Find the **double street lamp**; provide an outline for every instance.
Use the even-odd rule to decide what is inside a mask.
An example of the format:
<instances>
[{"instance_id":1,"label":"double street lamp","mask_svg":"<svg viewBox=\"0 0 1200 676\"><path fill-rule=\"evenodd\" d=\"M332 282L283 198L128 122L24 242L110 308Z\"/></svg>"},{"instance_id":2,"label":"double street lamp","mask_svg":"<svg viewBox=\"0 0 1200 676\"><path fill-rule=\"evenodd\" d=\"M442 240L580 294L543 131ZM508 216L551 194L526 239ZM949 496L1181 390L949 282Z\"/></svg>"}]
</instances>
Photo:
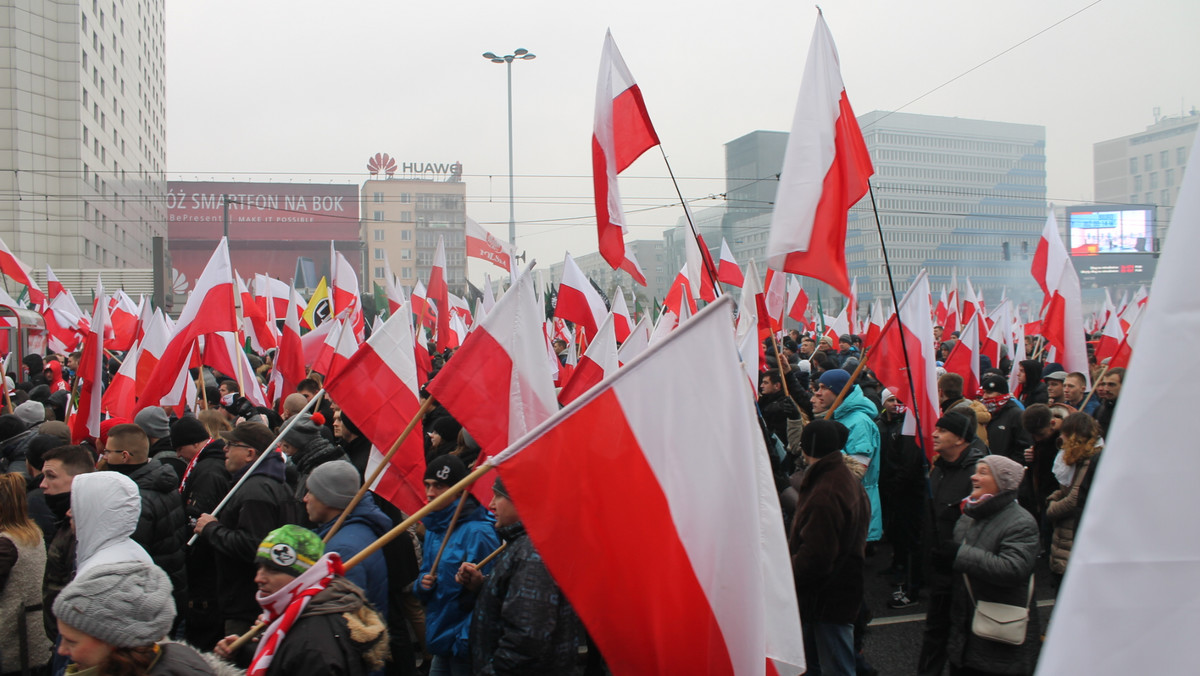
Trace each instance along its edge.
<instances>
[{"instance_id":1,"label":"double street lamp","mask_svg":"<svg viewBox=\"0 0 1200 676\"><path fill-rule=\"evenodd\" d=\"M509 204L510 208L509 241L515 248L516 241L515 222L514 193L513 133L512 92L512 72L511 67L514 60L531 60L537 57L526 49L522 48L515 50L511 55L499 56L492 52L485 52L482 56L492 62L507 64L508 121L509 176Z\"/></svg>"}]
</instances>

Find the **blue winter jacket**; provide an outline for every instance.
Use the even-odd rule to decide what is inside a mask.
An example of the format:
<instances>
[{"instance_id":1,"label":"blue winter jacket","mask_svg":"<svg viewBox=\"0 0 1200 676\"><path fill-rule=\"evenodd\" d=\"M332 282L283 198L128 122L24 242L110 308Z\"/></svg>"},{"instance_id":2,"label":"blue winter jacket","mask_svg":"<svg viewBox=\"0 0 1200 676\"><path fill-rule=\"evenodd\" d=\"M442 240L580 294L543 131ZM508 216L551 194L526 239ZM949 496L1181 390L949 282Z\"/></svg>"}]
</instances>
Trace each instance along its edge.
<instances>
[{"instance_id":1,"label":"blue winter jacket","mask_svg":"<svg viewBox=\"0 0 1200 676\"><path fill-rule=\"evenodd\" d=\"M834 412L833 419L841 423L849 429L849 437L844 451L847 455L863 457L869 463L862 479L862 484L870 501L871 515L867 541L871 542L881 540L883 533L881 507L878 487L880 472L880 439L878 426L874 422L878 412L877 408L862 392L861 388L856 384Z\"/></svg>"},{"instance_id":2,"label":"blue winter jacket","mask_svg":"<svg viewBox=\"0 0 1200 676\"><path fill-rule=\"evenodd\" d=\"M333 551L338 553L343 561L350 559L393 528L392 520L381 511L370 494L367 494L346 519L343 525L324 547L326 552ZM365 592L367 599L383 618L387 618L388 572L382 548L374 553L359 565L347 571L345 577ZM314 532L322 538L330 531L336 519L315 527Z\"/></svg>"},{"instance_id":3,"label":"blue winter jacket","mask_svg":"<svg viewBox=\"0 0 1200 676\"><path fill-rule=\"evenodd\" d=\"M421 581L430 571L457 505L457 500L441 510L431 513L422 520L427 530L422 552L422 562L418 577L413 586L413 593L426 607L426 636L429 652L434 655L470 658L469 632L475 597L454 580L462 562L478 562L497 549L501 543L495 528L495 518L473 497L467 496L469 502L465 505L439 563L433 588L428 590L422 588ZM490 563L482 571L487 574L495 563Z\"/></svg>"}]
</instances>

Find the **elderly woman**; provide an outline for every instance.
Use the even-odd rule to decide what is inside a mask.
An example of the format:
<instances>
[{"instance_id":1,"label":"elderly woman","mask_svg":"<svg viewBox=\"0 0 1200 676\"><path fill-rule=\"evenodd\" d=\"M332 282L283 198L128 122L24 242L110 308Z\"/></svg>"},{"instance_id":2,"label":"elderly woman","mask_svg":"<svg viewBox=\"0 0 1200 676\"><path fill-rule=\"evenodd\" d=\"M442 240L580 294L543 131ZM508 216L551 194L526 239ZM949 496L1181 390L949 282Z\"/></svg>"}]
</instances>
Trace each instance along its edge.
<instances>
[{"instance_id":1,"label":"elderly woman","mask_svg":"<svg viewBox=\"0 0 1200 676\"><path fill-rule=\"evenodd\" d=\"M963 513L955 527L954 538L959 545L953 568L963 578L956 581L951 610L952 623L948 646L951 675L998 674L1031 674L1036 664L1039 631L1036 611L1031 602L1032 575L1038 550L1038 527L1032 516L1015 501L1024 470L1020 464L1003 456L989 455L980 460L972 477L972 493L962 502ZM980 600L1030 608L1030 617L1023 642L1018 646L974 635L972 627L975 606Z\"/></svg>"}]
</instances>

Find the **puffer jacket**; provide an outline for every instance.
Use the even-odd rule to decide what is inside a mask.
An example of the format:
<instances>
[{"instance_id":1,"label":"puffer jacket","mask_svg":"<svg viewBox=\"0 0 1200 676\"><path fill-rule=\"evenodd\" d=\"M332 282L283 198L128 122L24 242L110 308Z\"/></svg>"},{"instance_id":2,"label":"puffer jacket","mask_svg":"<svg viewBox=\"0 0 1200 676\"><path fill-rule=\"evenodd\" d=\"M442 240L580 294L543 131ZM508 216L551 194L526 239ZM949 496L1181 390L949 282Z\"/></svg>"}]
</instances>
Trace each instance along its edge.
<instances>
[{"instance_id":1,"label":"puffer jacket","mask_svg":"<svg viewBox=\"0 0 1200 676\"><path fill-rule=\"evenodd\" d=\"M457 500L440 510L431 513L422 520L426 528L426 535L422 550L422 561L417 581L413 586L413 595L425 605L427 650L434 655L469 658L468 638L474 599L454 578L462 562L478 562L494 551L501 543L494 527L494 518L473 496L468 496L466 504L451 535L436 572L436 580L432 589L423 589L421 579L430 572L457 505ZM496 563L492 562L484 570L486 575Z\"/></svg>"},{"instance_id":2,"label":"puffer jacket","mask_svg":"<svg viewBox=\"0 0 1200 676\"><path fill-rule=\"evenodd\" d=\"M76 557L76 576L92 567L103 564L128 561L154 562L146 550L131 538L138 525L142 504L142 500L136 483L130 478L114 472L102 471L75 476L72 482L71 506L77 540Z\"/></svg>"},{"instance_id":3,"label":"puffer jacket","mask_svg":"<svg viewBox=\"0 0 1200 676\"><path fill-rule=\"evenodd\" d=\"M883 535L882 512L879 494L880 460L880 432L874 421L879 412L878 408L865 396L859 386L855 385L833 413L833 419L847 427L849 435L844 452L851 456L859 456L867 462L866 471L862 478L862 484L870 503L871 514L867 542L879 541Z\"/></svg>"},{"instance_id":4,"label":"puffer jacket","mask_svg":"<svg viewBox=\"0 0 1200 676\"><path fill-rule=\"evenodd\" d=\"M50 659L52 644L39 628L37 620L42 618L40 591L46 559L46 553L42 539L38 537L31 546L18 541L9 533L0 530L0 543L4 543L5 555L0 565L0 618L5 618L0 624L0 673L17 673L25 666L36 668L46 664Z\"/></svg>"},{"instance_id":5,"label":"puffer jacket","mask_svg":"<svg viewBox=\"0 0 1200 676\"><path fill-rule=\"evenodd\" d=\"M144 465L128 475L138 486L142 504L138 525L132 536L133 540L142 546L151 556L156 564L168 574L172 582L177 611L182 611L186 606L187 597L186 552L185 545L189 536L183 502L178 489L179 479L174 469L152 458Z\"/></svg>"},{"instance_id":6,"label":"puffer jacket","mask_svg":"<svg viewBox=\"0 0 1200 676\"><path fill-rule=\"evenodd\" d=\"M967 507L955 528L954 539L959 545L954 564L955 578L951 610L951 626L947 649L950 663L994 674L1029 674L1033 672L1040 646L1040 626L1036 610L1031 612L1024 643L1016 646L978 638L970 630L975 608L962 575L969 577L974 599L1020 606L1033 606L1028 591L1039 547L1038 526L1029 512L1017 504L1015 490L997 495L976 507Z\"/></svg>"},{"instance_id":7,"label":"puffer jacket","mask_svg":"<svg viewBox=\"0 0 1200 676\"><path fill-rule=\"evenodd\" d=\"M1081 486L1090 472L1095 456L1078 460L1070 487L1061 487L1050 495L1047 500L1046 517L1054 526L1052 538L1049 566L1051 571L1060 575L1065 573L1073 545L1075 534L1084 505L1081 500Z\"/></svg>"},{"instance_id":8,"label":"puffer jacket","mask_svg":"<svg viewBox=\"0 0 1200 676\"><path fill-rule=\"evenodd\" d=\"M387 627L380 615L368 607L362 591L343 577L338 576L312 598L285 636L266 672L267 676L322 676L333 674L348 676L362 676L382 668L389 654Z\"/></svg>"},{"instance_id":9,"label":"puffer jacket","mask_svg":"<svg viewBox=\"0 0 1200 676\"><path fill-rule=\"evenodd\" d=\"M546 568L544 562L519 522L496 529L509 546L498 558L477 599L470 628L470 643L473 671L478 676L508 674L562 676L583 675L587 662L587 635L582 623Z\"/></svg>"},{"instance_id":10,"label":"puffer jacket","mask_svg":"<svg viewBox=\"0 0 1200 676\"><path fill-rule=\"evenodd\" d=\"M355 507L342 526L326 544L325 552L337 552L344 562L363 550L389 531L394 525L376 504L372 496L368 495ZM346 571L345 578L363 590L371 605L385 618L388 614L388 570L384 553L381 549L370 556L359 565ZM319 525L314 532L324 539L336 520Z\"/></svg>"}]
</instances>

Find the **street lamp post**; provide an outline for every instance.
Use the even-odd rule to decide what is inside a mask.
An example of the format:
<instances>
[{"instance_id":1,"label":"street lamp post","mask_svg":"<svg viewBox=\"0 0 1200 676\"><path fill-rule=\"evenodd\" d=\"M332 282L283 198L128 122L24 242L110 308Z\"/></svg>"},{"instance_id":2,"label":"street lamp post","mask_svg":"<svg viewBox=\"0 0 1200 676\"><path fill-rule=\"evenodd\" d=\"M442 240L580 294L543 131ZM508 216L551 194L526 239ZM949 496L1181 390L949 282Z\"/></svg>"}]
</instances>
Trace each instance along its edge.
<instances>
[{"instance_id":1,"label":"street lamp post","mask_svg":"<svg viewBox=\"0 0 1200 676\"><path fill-rule=\"evenodd\" d=\"M507 74L508 127L509 193L510 218L509 223L509 243L515 246L516 239L515 226L514 185L513 140L512 85L512 71L511 67L514 60L531 60L537 57L526 49L521 48L508 55L498 56L492 52L485 52L482 56L492 62L506 64Z\"/></svg>"}]
</instances>

